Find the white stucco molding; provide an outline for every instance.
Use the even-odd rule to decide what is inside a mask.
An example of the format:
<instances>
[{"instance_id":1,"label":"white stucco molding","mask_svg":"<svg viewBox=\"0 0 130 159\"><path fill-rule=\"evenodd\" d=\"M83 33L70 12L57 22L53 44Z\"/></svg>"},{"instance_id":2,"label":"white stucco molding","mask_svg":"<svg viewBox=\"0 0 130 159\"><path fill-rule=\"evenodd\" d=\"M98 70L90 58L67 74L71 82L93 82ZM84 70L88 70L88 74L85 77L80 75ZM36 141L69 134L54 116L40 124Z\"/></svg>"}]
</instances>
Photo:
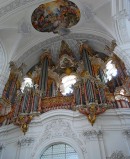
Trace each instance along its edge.
<instances>
[{"instance_id":1,"label":"white stucco molding","mask_svg":"<svg viewBox=\"0 0 130 159\"><path fill-rule=\"evenodd\" d=\"M112 0L112 16L115 18L119 18L121 14L122 15L125 15L126 17L130 17L130 0Z\"/></svg>"},{"instance_id":2,"label":"white stucco molding","mask_svg":"<svg viewBox=\"0 0 130 159\"><path fill-rule=\"evenodd\" d=\"M87 151L85 146L82 142L78 137L75 131L73 131L73 129L69 122L68 122L65 120L58 118L60 119L55 119L51 121L46 125L45 130L42 135L38 140L34 147L33 154L32 153L32 158L35 159L40 158L40 156L44 150L53 144L60 143L64 143L68 144L74 148L78 154L79 158L83 159L87 159Z\"/></svg>"},{"instance_id":3,"label":"white stucco molding","mask_svg":"<svg viewBox=\"0 0 130 159\"><path fill-rule=\"evenodd\" d=\"M130 156L125 156L122 151L116 151L114 152L113 152L111 156L106 158L107 159L130 159Z\"/></svg>"},{"instance_id":4,"label":"white stucco molding","mask_svg":"<svg viewBox=\"0 0 130 159\"><path fill-rule=\"evenodd\" d=\"M128 74L130 73L130 53L129 55L130 51L130 42L128 45L128 43L124 45L119 45L115 48L114 52L118 57L119 55L119 57L124 63L126 67Z\"/></svg>"},{"instance_id":5,"label":"white stucco molding","mask_svg":"<svg viewBox=\"0 0 130 159\"><path fill-rule=\"evenodd\" d=\"M101 130L97 130L91 129L93 130L85 130L83 133L83 135L87 138L85 139L92 140L98 140L98 139L103 137L103 132Z\"/></svg>"},{"instance_id":6,"label":"white stucco molding","mask_svg":"<svg viewBox=\"0 0 130 159\"><path fill-rule=\"evenodd\" d=\"M73 139L66 138L64 137L62 138L56 138L48 141L40 142L42 143L38 145L38 147L37 151L34 151L36 152L32 154L32 159L35 159L40 158L41 154L50 146L53 144L61 143L65 143L73 147L77 153L79 158L80 159L88 159L87 154L85 156L81 149L79 145L78 147L77 141L76 143Z\"/></svg>"},{"instance_id":7,"label":"white stucco molding","mask_svg":"<svg viewBox=\"0 0 130 159\"><path fill-rule=\"evenodd\" d=\"M128 138L130 138L130 129L127 129L123 131L123 135L124 135Z\"/></svg>"},{"instance_id":8,"label":"white stucco molding","mask_svg":"<svg viewBox=\"0 0 130 159\"><path fill-rule=\"evenodd\" d=\"M62 116L62 119L75 120L78 122L83 121L85 121L85 124L87 128L90 128L87 130L91 130L92 126L91 125L86 118L87 117L77 111L75 111L59 109L60 110L53 110L42 114L37 117L34 117L34 118L31 122L29 126L30 129L36 126L36 125L40 125L40 126L45 122L51 119L60 118L60 120ZM115 117L118 121L120 119L119 116L123 118L127 118L130 119L130 109L128 108L122 108L118 109L112 109L108 110L104 113L99 116L98 115L97 121L94 126L96 128L97 125L98 127L98 119L99 121L103 119L103 122L106 123L105 127L103 128L107 129L111 128L116 130L117 128L118 130L118 124L116 125L115 123L114 127L109 124L107 128L107 125L106 120L111 119L115 120ZM19 127L12 124L8 125L7 125L0 127L0 135L7 133L11 131L14 132L19 130L20 133L22 131L18 129L20 128ZM101 129L96 129L96 131L100 130ZM124 127L125 125L127 123L124 123Z\"/></svg>"},{"instance_id":9,"label":"white stucco molding","mask_svg":"<svg viewBox=\"0 0 130 159\"><path fill-rule=\"evenodd\" d=\"M124 44L129 42L130 44L130 29L129 31L130 25L130 20L129 22L130 14L130 0L112 0L112 16L114 20L115 24L115 29L118 43L120 44Z\"/></svg>"},{"instance_id":10,"label":"white stucco molding","mask_svg":"<svg viewBox=\"0 0 130 159\"><path fill-rule=\"evenodd\" d=\"M40 1L34 0L11 0L7 2L5 2L1 5L0 12L0 21L5 20L9 17L7 16L17 13L19 11L24 10L24 9L33 5L39 5L43 3L47 3L52 1L50 0L38 0ZM82 8L80 2L76 0L70 0L73 2L77 5L80 10L82 10ZM88 5L84 3L86 7L85 10L86 8L86 13L89 18L90 18L90 8L86 6Z\"/></svg>"},{"instance_id":11,"label":"white stucco molding","mask_svg":"<svg viewBox=\"0 0 130 159\"><path fill-rule=\"evenodd\" d=\"M31 145L34 141L34 138L30 137L25 137L18 139L17 145L21 147L22 146L27 146Z\"/></svg>"}]
</instances>

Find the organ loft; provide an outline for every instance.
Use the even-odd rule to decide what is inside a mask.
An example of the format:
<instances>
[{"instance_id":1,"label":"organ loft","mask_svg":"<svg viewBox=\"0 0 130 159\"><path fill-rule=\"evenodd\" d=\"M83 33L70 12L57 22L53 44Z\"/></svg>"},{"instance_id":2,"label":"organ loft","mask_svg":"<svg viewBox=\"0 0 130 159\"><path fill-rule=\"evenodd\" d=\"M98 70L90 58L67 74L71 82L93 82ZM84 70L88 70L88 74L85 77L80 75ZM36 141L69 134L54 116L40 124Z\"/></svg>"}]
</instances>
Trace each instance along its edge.
<instances>
[{"instance_id":1,"label":"organ loft","mask_svg":"<svg viewBox=\"0 0 130 159\"><path fill-rule=\"evenodd\" d=\"M74 111L78 111L86 116L92 126L94 124L98 115L104 112L108 109L129 108L130 106L130 79L126 71L124 63L112 52L109 56L105 54L96 52L85 42L80 44L79 49L79 53L78 58L69 46L66 41L62 40L60 48L56 61L53 61L52 55L49 48L43 52L39 58L39 62L35 65L28 71L25 73L24 68L25 70L24 64L18 67L16 66L14 62L10 62L10 73L9 78L5 86L2 97L0 100L0 108L1 112L0 117L0 125L7 125L12 123L20 127L25 134L28 129L29 124L34 117L52 110L59 109L68 109Z\"/></svg>"}]
</instances>

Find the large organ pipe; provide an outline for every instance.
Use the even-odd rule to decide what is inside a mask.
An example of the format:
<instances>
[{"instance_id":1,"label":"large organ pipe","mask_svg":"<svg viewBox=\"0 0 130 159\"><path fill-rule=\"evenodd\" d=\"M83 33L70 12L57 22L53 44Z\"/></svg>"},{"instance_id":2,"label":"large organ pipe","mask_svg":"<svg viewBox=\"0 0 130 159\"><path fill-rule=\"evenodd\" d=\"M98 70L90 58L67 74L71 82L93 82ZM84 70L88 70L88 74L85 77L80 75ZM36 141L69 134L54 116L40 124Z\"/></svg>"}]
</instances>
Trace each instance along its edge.
<instances>
[{"instance_id":1,"label":"large organ pipe","mask_svg":"<svg viewBox=\"0 0 130 159\"><path fill-rule=\"evenodd\" d=\"M101 102L104 103L106 102L105 93L103 88L99 88L100 93L101 97Z\"/></svg>"},{"instance_id":2,"label":"large organ pipe","mask_svg":"<svg viewBox=\"0 0 130 159\"><path fill-rule=\"evenodd\" d=\"M91 62L90 62L88 54L84 48L82 54L83 54L82 57L83 55L84 66L85 70L89 72L91 76L92 74L93 76L92 69Z\"/></svg>"},{"instance_id":3,"label":"large organ pipe","mask_svg":"<svg viewBox=\"0 0 130 159\"><path fill-rule=\"evenodd\" d=\"M80 94L80 90L79 86L76 86L74 93L75 93L75 99L76 105L80 105L81 103Z\"/></svg>"},{"instance_id":4,"label":"large organ pipe","mask_svg":"<svg viewBox=\"0 0 130 159\"><path fill-rule=\"evenodd\" d=\"M23 98L22 109L22 113L25 113L27 108L28 99L29 97L27 89L25 87L25 94Z\"/></svg>"},{"instance_id":5,"label":"large organ pipe","mask_svg":"<svg viewBox=\"0 0 130 159\"><path fill-rule=\"evenodd\" d=\"M42 93L42 96L45 97L47 92L47 86L48 72L48 65L49 63L48 58L46 55L43 60L42 58L42 64L41 73L40 86L39 87Z\"/></svg>"},{"instance_id":6,"label":"large organ pipe","mask_svg":"<svg viewBox=\"0 0 130 159\"><path fill-rule=\"evenodd\" d=\"M91 102L94 102L94 95L91 81L88 79L86 85L86 90L87 92L89 104Z\"/></svg>"},{"instance_id":7,"label":"large organ pipe","mask_svg":"<svg viewBox=\"0 0 130 159\"><path fill-rule=\"evenodd\" d=\"M39 98L37 94L35 94L34 99L34 105L33 110L35 113L38 109Z\"/></svg>"},{"instance_id":8,"label":"large organ pipe","mask_svg":"<svg viewBox=\"0 0 130 159\"><path fill-rule=\"evenodd\" d=\"M100 67L99 72L99 78L102 80L100 81L105 83L104 74L104 72L103 71Z\"/></svg>"}]
</instances>

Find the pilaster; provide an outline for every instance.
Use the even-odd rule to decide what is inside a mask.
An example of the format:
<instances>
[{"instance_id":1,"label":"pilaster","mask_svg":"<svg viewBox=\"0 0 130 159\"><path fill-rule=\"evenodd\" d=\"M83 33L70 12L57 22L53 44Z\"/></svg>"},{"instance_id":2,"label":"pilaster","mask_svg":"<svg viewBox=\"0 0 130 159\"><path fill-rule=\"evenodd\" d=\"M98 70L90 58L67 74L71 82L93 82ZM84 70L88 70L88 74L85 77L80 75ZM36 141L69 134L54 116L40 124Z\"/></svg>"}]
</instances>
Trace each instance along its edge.
<instances>
[{"instance_id":1,"label":"pilaster","mask_svg":"<svg viewBox=\"0 0 130 159\"><path fill-rule=\"evenodd\" d=\"M16 158L23 159L23 158L26 159L30 158L32 146L33 142L34 144L34 139L31 137L26 137L19 139L17 143L17 151Z\"/></svg>"},{"instance_id":2,"label":"pilaster","mask_svg":"<svg viewBox=\"0 0 130 159\"><path fill-rule=\"evenodd\" d=\"M123 131L123 134L125 142L127 147L128 154L130 157L130 129L127 129Z\"/></svg>"},{"instance_id":3,"label":"pilaster","mask_svg":"<svg viewBox=\"0 0 130 159\"><path fill-rule=\"evenodd\" d=\"M87 130L86 132L85 130L83 134L86 139L87 143L88 145L89 143L90 152L91 150L90 154L91 152L90 157L93 159L95 158L95 155L97 159L103 159L107 156L105 156L105 151L103 142L102 138L103 140L103 132L100 130Z\"/></svg>"}]
</instances>

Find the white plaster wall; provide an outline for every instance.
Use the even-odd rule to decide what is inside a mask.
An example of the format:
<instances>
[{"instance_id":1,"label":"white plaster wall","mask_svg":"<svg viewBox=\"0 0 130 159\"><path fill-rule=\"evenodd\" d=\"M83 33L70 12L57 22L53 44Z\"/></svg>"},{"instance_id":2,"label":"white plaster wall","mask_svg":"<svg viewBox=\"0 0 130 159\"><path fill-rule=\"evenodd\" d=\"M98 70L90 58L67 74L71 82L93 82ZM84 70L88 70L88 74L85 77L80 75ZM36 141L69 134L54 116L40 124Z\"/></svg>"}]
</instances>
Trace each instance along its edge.
<instances>
[{"instance_id":1,"label":"white plaster wall","mask_svg":"<svg viewBox=\"0 0 130 159\"><path fill-rule=\"evenodd\" d=\"M125 156L130 156L130 109L117 109L115 110L109 110L103 114L97 117L96 122L93 127L90 124L87 120L85 116L77 112L66 110L56 110L46 113L34 118L30 124L28 132L24 135L18 127L13 125L4 126L0 128L0 159L40 159L40 156L45 149L49 146L55 143L66 143L72 146L77 152L79 156L79 159L104 159L111 156L114 151L122 151Z\"/></svg>"}]
</instances>

